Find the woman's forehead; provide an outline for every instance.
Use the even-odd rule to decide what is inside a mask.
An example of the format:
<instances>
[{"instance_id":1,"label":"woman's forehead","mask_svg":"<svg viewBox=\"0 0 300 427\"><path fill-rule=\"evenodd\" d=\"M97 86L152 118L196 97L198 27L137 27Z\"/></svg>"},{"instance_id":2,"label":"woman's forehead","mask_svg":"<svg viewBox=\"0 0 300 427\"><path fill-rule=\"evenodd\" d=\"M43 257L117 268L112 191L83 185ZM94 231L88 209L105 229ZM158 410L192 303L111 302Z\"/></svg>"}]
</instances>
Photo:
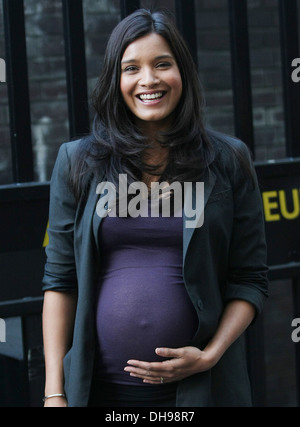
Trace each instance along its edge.
<instances>
[{"instance_id":1,"label":"woman's forehead","mask_svg":"<svg viewBox=\"0 0 300 427\"><path fill-rule=\"evenodd\" d=\"M122 58L122 62L125 62L133 60L137 60L140 55L146 56L145 55L157 54L157 56L168 56L173 57L171 49L168 42L161 36L155 33L151 33L137 39L127 46Z\"/></svg>"}]
</instances>

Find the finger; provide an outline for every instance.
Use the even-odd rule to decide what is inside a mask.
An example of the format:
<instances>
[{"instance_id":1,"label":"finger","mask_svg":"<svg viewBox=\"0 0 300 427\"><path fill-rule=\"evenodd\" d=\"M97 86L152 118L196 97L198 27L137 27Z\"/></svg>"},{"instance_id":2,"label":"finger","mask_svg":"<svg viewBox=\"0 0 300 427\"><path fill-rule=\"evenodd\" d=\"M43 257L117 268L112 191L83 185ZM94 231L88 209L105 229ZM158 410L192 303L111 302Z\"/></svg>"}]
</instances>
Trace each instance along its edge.
<instances>
[{"instance_id":1,"label":"finger","mask_svg":"<svg viewBox=\"0 0 300 427\"><path fill-rule=\"evenodd\" d=\"M127 363L129 366L145 370L145 371L150 372L156 370L160 370L164 369L164 362L150 362L134 360L128 360Z\"/></svg>"},{"instance_id":2,"label":"finger","mask_svg":"<svg viewBox=\"0 0 300 427\"><path fill-rule=\"evenodd\" d=\"M127 364L130 365L138 367L146 367L146 365L148 365L152 362L149 362L137 360L131 359L133 360L129 360L128 359Z\"/></svg>"},{"instance_id":3,"label":"finger","mask_svg":"<svg viewBox=\"0 0 300 427\"><path fill-rule=\"evenodd\" d=\"M159 378L166 372L161 368L160 370L154 369L145 369L137 367L131 366L125 366L124 371L129 373L132 376L138 377L140 378L158 381Z\"/></svg>"},{"instance_id":4,"label":"finger","mask_svg":"<svg viewBox=\"0 0 300 427\"><path fill-rule=\"evenodd\" d=\"M156 348L155 353L156 351L156 354L162 357L172 358L176 358L181 357L181 352L180 348L175 349L169 348Z\"/></svg>"},{"instance_id":5,"label":"finger","mask_svg":"<svg viewBox=\"0 0 300 427\"><path fill-rule=\"evenodd\" d=\"M130 373L130 376L142 379L144 383L152 384L156 384L157 385L166 382L165 378L164 377L162 381L162 377L160 374L158 377L157 373L153 373L153 374L137 371L133 371L131 372L126 369L124 369Z\"/></svg>"},{"instance_id":6,"label":"finger","mask_svg":"<svg viewBox=\"0 0 300 427\"><path fill-rule=\"evenodd\" d=\"M149 377L153 375L151 372L151 371L135 367L130 367L130 366L124 368L124 371L130 373L131 376L133 376L141 378Z\"/></svg>"}]
</instances>

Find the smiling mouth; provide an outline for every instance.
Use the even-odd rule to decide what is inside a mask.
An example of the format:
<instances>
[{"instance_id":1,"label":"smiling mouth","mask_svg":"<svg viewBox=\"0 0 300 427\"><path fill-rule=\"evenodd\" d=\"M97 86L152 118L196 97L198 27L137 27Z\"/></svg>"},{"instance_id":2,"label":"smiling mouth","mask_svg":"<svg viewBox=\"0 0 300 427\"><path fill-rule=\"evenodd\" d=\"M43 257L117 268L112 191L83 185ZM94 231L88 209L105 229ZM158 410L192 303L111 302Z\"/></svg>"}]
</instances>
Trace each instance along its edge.
<instances>
[{"instance_id":1,"label":"smiling mouth","mask_svg":"<svg viewBox=\"0 0 300 427\"><path fill-rule=\"evenodd\" d=\"M160 91L162 92L158 92L150 94L143 94L137 95L137 98L144 102L150 102L158 100L164 97L166 93L167 92Z\"/></svg>"}]
</instances>

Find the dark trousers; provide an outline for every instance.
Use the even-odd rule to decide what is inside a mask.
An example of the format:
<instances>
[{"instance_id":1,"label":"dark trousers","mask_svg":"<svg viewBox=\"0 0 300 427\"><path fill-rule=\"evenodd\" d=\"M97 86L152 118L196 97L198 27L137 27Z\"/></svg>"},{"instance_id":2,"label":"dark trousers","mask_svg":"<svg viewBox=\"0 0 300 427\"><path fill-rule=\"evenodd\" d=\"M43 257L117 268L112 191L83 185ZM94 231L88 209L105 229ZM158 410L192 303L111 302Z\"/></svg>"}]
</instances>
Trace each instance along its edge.
<instances>
[{"instance_id":1,"label":"dark trousers","mask_svg":"<svg viewBox=\"0 0 300 427\"><path fill-rule=\"evenodd\" d=\"M89 407L176 407L176 390L177 386L176 383L157 385L149 385L145 386L116 384L104 382L95 378L92 384L90 396Z\"/></svg>"}]
</instances>

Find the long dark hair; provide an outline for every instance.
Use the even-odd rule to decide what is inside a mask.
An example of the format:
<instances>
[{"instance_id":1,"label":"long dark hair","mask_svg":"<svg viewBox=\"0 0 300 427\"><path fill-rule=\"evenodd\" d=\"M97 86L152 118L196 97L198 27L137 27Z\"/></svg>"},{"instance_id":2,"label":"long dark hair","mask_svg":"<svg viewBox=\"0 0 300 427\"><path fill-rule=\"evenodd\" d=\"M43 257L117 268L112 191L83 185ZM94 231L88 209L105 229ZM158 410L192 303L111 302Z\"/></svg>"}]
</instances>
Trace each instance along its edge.
<instances>
[{"instance_id":1,"label":"long dark hair","mask_svg":"<svg viewBox=\"0 0 300 427\"><path fill-rule=\"evenodd\" d=\"M174 113L174 120L171 128L157 135L157 141L170 148L169 161L163 177L171 181L180 181L191 180L197 176L210 164L213 158L213 148L206 134L203 121L203 112L204 100L196 66L186 45L175 25L173 17L166 11L158 11L152 12L145 9L140 9L124 19L115 27L108 41L103 68L95 88L92 99L95 112L92 134L82 142L72 174L72 187L77 194L80 190L81 178L91 166L86 166L93 164L99 168L99 162L103 161L107 180L113 183L117 183L121 173L127 174L129 183L136 180L140 180L142 171L146 171L155 174L155 167L150 167L143 162L143 154L148 142L136 125L132 114L124 102L120 91L121 61L126 48L134 41L150 33L155 33L163 37L168 43L173 53L181 74L183 90L181 99ZM86 162L88 155L93 161Z\"/></svg>"}]
</instances>

